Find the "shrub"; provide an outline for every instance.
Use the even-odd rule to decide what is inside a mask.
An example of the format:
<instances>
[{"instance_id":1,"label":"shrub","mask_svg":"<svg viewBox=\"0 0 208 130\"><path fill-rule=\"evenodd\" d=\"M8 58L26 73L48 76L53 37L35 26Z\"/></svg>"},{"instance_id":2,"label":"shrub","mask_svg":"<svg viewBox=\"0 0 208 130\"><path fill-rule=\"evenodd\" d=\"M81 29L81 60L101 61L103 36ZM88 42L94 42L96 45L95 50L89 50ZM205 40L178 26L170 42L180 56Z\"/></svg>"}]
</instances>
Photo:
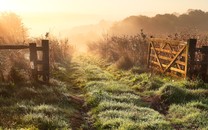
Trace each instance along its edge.
<instances>
[{"instance_id":1,"label":"shrub","mask_svg":"<svg viewBox=\"0 0 208 130\"><path fill-rule=\"evenodd\" d=\"M89 44L88 46L90 51L99 54L102 58L106 59L111 62L116 63L116 66L119 68L124 69L128 69L132 67L134 66L132 65L139 65L143 66L146 65L147 51L147 45L148 45L141 35L138 35L134 36L122 36L124 37L118 36L107 36L105 37L101 40L94 43Z\"/></svg>"}]
</instances>

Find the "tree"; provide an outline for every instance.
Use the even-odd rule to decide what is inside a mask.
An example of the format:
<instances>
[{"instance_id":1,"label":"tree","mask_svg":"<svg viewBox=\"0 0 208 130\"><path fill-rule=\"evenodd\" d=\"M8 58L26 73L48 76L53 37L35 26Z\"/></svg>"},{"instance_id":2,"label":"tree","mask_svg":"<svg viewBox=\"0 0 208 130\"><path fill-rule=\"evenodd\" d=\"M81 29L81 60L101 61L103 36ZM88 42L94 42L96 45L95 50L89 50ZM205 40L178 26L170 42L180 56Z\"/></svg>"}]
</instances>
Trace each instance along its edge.
<instances>
[{"instance_id":1,"label":"tree","mask_svg":"<svg viewBox=\"0 0 208 130\"><path fill-rule=\"evenodd\" d=\"M10 12L2 12L4 13L0 13L0 44L23 44L27 37L27 30L24 26L20 17L14 13Z\"/></svg>"}]
</instances>

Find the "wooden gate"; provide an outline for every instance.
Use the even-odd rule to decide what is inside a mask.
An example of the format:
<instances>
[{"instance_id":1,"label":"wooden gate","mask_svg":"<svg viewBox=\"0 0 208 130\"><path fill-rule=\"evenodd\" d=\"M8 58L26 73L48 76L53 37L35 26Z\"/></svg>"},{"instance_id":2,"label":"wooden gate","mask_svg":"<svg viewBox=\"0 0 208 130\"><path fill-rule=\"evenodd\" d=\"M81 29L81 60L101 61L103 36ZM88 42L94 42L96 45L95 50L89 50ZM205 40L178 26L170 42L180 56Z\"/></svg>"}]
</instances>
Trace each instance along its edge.
<instances>
[{"instance_id":1,"label":"wooden gate","mask_svg":"<svg viewBox=\"0 0 208 130\"><path fill-rule=\"evenodd\" d=\"M190 47L193 43L197 43L195 39L190 39L187 43L174 40L169 40L157 39L153 38L155 39L151 39L149 43L148 56L148 67L156 71L160 71L161 73L166 74L177 77L181 77L186 78L189 73L188 73L190 68L188 64L190 59L189 56L191 51Z\"/></svg>"},{"instance_id":2,"label":"wooden gate","mask_svg":"<svg viewBox=\"0 0 208 130\"><path fill-rule=\"evenodd\" d=\"M42 40L41 46L37 46L37 44L35 43L30 43L28 47L28 45L0 45L0 49L29 49L30 53L30 58L31 70L32 76L35 81L38 81L44 83L49 83L49 41L47 40Z\"/></svg>"}]
</instances>

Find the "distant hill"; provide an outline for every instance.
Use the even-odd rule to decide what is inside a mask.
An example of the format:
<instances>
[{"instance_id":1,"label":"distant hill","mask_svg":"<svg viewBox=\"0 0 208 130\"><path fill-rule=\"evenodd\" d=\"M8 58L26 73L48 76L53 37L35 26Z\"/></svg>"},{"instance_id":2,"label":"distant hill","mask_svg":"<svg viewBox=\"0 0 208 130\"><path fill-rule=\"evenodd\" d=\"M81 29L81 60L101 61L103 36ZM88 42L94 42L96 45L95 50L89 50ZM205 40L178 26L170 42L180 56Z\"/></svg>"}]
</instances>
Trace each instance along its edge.
<instances>
[{"instance_id":1,"label":"distant hill","mask_svg":"<svg viewBox=\"0 0 208 130\"><path fill-rule=\"evenodd\" d=\"M136 16L130 16L126 18L121 21L115 22L111 22L103 20L101 20L98 24L84 25L75 27L70 30L67 29L67 30L63 32L66 33L71 43L79 50L84 52L87 48L87 44L90 43L94 42L98 40L107 34L110 35L134 35L140 33L140 30L143 29L145 34L146 33L152 35L166 35L178 33L193 34L205 33L203 32L207 33L208 31L208 12L206 12L199 10L188 10L187 13L181 14L176 13L170 14L157 14L157 15L153 17L143 16L142 15Z\"/></svg>"},{"instance_id":2,"label":"distant hill","mask_svg":"<svg viewBox=\"0 0 208 130\"><path fill-rule=\"evenodd\" d=\"M121 21L114 23L114 24L110 29L110 33L115 35L118 34L125 34L130 35L140 33L141 28L142 29L147 33L154 34L169 34L184 31L189 31L204 32L208 32L208 12L205 12L201 10L193 10L189 9L186 13L180 15L175 13L173 14L162 14L164 15L159 14L153 17L141 16L132 16L128 17Z\"/></svg>"}]
</instances>

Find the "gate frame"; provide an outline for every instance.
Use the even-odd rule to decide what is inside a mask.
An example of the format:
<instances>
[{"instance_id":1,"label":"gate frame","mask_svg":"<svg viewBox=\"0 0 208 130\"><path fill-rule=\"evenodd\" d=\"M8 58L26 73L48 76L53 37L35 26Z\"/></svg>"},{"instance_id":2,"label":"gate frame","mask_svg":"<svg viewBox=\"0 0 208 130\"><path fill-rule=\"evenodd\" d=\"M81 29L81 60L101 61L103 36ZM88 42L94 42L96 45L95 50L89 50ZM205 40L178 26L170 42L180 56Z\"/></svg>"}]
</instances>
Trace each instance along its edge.
<instances>
[{"instance_id":1,"label":"gate frame","mask_svg":"<svg viewBox=\"0 0 208 130\"><path fill-rule=\"evenodd\" d=\"M151 66L151 64L155 64L160 67L160 70L159 71L165 74L166 74L167 70L170 70L171 68L171 65L175 62L177 66L178 66L177 62L186 68L182 70L179 66L176 72L183 74L184 76L181 77L185 78L193 79L194 76L200 76L200 78L206 82L208 82L208 46L202 46L201 48L197 48L196 46L197 42L197 39L188 39L186 43L183 43L184 46L177 52L174 52L171 47L171 46L169 43L174 43L173 44L177 42L177 44L181 42L179 41L173 40L155 39L150 39L149 42L148 52L147 61L147 67L150 68ZM173 55L174 58L168 58L164 56L159 56L157 53L161 51L166 52ZM162 43L160 42L162 41L166 41L170 42L164 44L163 47L159 48L155 48L154 46L154 42ZM171 62L167 65L162 64L159 57L164 57L170 61ZM202 60L200 61L196 61L195 57L195 53L197 52L200 52L202 56ZM185 58L185 61L177 61L177 57L181 55ZM196 70L195 67L196 65L200 65L200 70ZM168 44L170 48L170 50L164 49ZM156 61L152 61L151 57L152 57L153 54L153 57L157 59ZM172 76L178 77L177 75L169 74ZM151 53L154 52L154 54ZM172 68L172 69L176 69L174 68ZM181 73L180 70L180 68L181 69ZM171 59L172 61L169 60ZM154 62L156 63L151 63Z\"/></svg>"}]
</instances>

